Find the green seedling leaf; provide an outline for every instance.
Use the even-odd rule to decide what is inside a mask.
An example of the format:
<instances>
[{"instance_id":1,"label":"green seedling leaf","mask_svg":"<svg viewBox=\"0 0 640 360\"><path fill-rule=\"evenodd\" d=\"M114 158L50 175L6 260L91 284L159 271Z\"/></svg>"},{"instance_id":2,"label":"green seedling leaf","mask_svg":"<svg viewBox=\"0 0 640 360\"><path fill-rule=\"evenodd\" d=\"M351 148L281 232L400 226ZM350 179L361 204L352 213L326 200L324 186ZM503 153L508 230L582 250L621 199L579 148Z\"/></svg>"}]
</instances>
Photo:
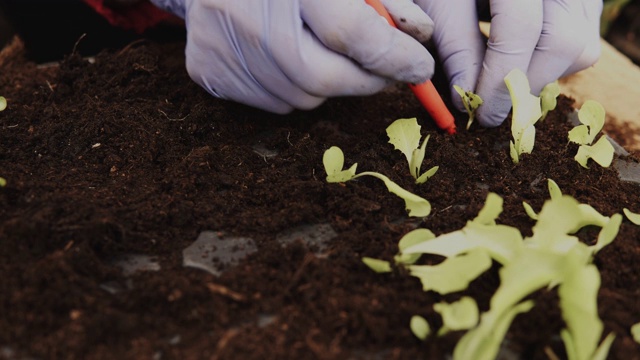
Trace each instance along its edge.
<instances>
[{"instance_id":1,"label":"green seedling leaf","mask_svg":"<svg viewBox=\"0 0 640 360\"><path fill-rule=\"evenodd\" d=\"M638 323L637 323L632 326L631 325L630 331L634 340L638 343L640 344L640 322Z\"/></svg>"},{"instance_id":2,"label":"green seedling leaf","mask_svg":"<svg viewBox=\"0 0 640 360\"><path fill-rule=\"evenodd\" d=\"M424 183L430 178L438 171L439 167L440 166L434 166L421 175L416 179L416 184L420 184Z\"/></svg>"},{"instance_id":3,"label":"green seedling leaf","mask_svg":"<svg viewBox=\"0 0 640 360\"><path fill-rule=\"evenodd\" d=\"M560 86L557 80L544 86L540 94L542 115L540 120L542 120L546 117L548 113L556 108L557 104L557 98L560 94Z\"/></svg>"},{"instance_id":4,"label":"green seedling leaf","mask_svg":"<svg viewBox=\"0 0 640 360\"><path fill-rule=\"evenodd\" d=\"M431 211L431 205L429 201L410 192L404 189L385 176L375 172L364 172L356 175L354 178L366 175L375 177L383 181L389 192L393 193L401 198L405 201L405 208L407 209L409 216L420 217L425 217L429 215Z\"/></svg>"},{"instance_id":5,"label":"green seedling leaf","mask_svg":"<svg viewBox=\"0 0 640 360\"><path fill-rule=\"evenodd\" d=\"M407 118L405 119L397 119L385 129L389 138L389 143L393 144L395 149L401 151L405 156L412 176L416 179L416 183L424 183L429 178L435 174L437 168L431 168L427 173L420 175L420 169L426 153L426 148L430 135L426 136L420 146L420 131L421 127L417 122L417 118Z\"/></svg>"},{"instance_id":6,"label":"green seedling leaf","mask_svg":"<svg viewBox=\"0 0 640 360\"><path fill-rule=\"evenodd\" d=\"M453 360L466 360L470 359L479 360L493 360L497 358L500 346L509 327L513 320L518 314L528 312L534 305L533 301L529 300L511 307L506 311L499 314L487 312L482 315L480 324L475 328L467 332L459 341L454 350Z\"/></svg>"},{"instance_id":7,"label":"green seedling leaf","mask_svg":"<svg viewBox=\"0 0 640 360\"><path fill-rule=\"evenodd\" d=\"M495 193L488 193L485 204L476 217L473 221L474 223L484 225L496 225L496 220L503 210L503 200L500 196Z\"/></svg>"},{"instance_id":8,"label":"green seedling leaf","mask_svg":"<svg viewBox=\"0 0 640 360\"><path fill-rule=\"evenodd\" d=\"M592 264L585 266L577 264L576 268L569 271L567 277L560 285L558 291L563 318L567 327L561 333L569 360L591 360L597 349L597 345L602 333L603 325L598 316L597 301L597 295L600 284L600 277L597 267Z\"/></svg>"},{"instance_id":9,"label":"green seedling leaf","mask_svg":"<svg viewBox=\"0 0 640 360\"><path fill-rule=\"evenodd\" d=\"M339 147L333 146L324 152L323 159L324 168L327 175L326 181L330 183L337 183L349 181L365 175L376 177L384 182L389 191L402 198L405 202L405 207L409 213L409 216L424 217L429 215L431 210L431 205L427 200L416 195L402 188L387 177L381 174L374 172L364 172L356 175L356 170L357 164L352 165L348 170L342 170L344 163L344 156L342 151Z\"/></svg>"},{"instance_id":10,"label":"green seedling leaf","mask_svg":"<svg viewBox=\"0 0 640 360\"><path fill-rule=\"evenodd\" d=\"M423 286L423 291L428 291L432 290L441 294L446 294L466 289L469 283L491 267L491 259L487 252L481 249L475 249L466 254L448 258L441 263L436 265L412 265L408 266L411 275L419 278Z\"/></svg>"},{"instance_id":11,"label":"green seedling leaf","mask_svg":"<svg viewBox=\"0 0 640 360\"><path fill-rule=\"evenodd\" d=\"M471 91L464 91L461 87L457 85L453 85L454 90L456 91L461 98L463 105L469 116L466 128L468 130L475 118L475 114L478 107L484 103L481 97Z\"/></svg>"},{"instance_id":12,"label":"green seedling leaf","mask_svg":"<svg viewBox=\"0 0 640 360\"><path fill-rule=\"evenodd\" d=\"M555 181L551 179L548 179L548 189L550 196L551 199L556 199L561 197L562 195L561 189Z\"/></svg>"},{"instance_id":13,"label":"green seedling leaf","mask_svg":"<svg viewBox=\"0 0 640 360\"><path fill-rule=\"evenodd\" d=\"M636 225L640 225L640 214L636 213L633 212L626 208L624 208L623 211L628 220L632 222L632 223Z\"/></svg>"},{"instance_id":14,"label":"green seedling leaf","mask_svg":"<svg viewBox=\"0 0 640 360\"><path fill-rule=\"evenodd\" d=\"M5 187L7 183L6 181L7 180L1 177L0 178L0 187Z\"/></svg>"},{"instance_id":15,"label":"green seedling leaf","mask_svg":"<svg viewBox=\"0 0 640 360\"><path fill-rule=\"evenodd\" d=\"M414 150L418 148L420 144L420 140L421 136L420 131L421 127L417 122L417 118L407 118L396 120L385 129L390 142L396 150L400 150L405 156L413 175L412 159Z\"/></svg>"},{"instance_id":16,"label":"green seedling leaf","mask_svg":"<svg viewBox=\"0 0 640 360\"><path fill-rule=\"evenodd\" d=\"M525 201L522 202L525 212L532 220L538 220L538 215L532 207Z\"/></svg>"},{"instance_id":17,"label":"green seedling leaf","mask_svg":"<svg viewBox=\"0 0 640 360\"><path fill-rule=\"evenodd\" d=\"M596 253L606 246L613 242L619 231L619 229L623 219L621 214L614 214L602 228L599 233L598 238L596 243L590 247L592 254Z\"/></svg>"},{"instance_id":18,"label":"green seedling leaf","mask_svg":"<svg viewBox=\"0 0 640 360\"><path fill-rule=\"evenodd\" d=\"M588 168L587 163L590 158L603 167L609 167L612 162L615 150L610 142L603 135L593 146L587 145L581 145L578 150L577 154L575 155L575 159L583 168Z\"/></svg>"},{"instance_id":19,"label":"green seedling leaf","mask_svg":"<svg viewBox=\"0 0 640 360\"><path fill-rule=\"evenodd\" d=\"M423 340L427 338L431 331L430 327L426 319L418 315L413 315L410 321L410 328L412 332L418 339Z\"/></svg>"},{"instance_id":20,"label":"green seedling leaf","mask_svg":"<svg viewBox=\"0 0 640 360\"><path fill-rule=\"evenodd\" d=\"M540 98L531 94L531 89L526 75L520 69L512 69L504 79L506 85L509 91L512 102L512 115L511 130L514 142L510 147L511 156L514 163L518 163L520 155L524 153L530 153L533 148L535 140L535 129L534 125L542 116L540 104Z\"/></svg>"},{"instance_id":21,"label":"green seedling leaf","mask_svg":"<svg viewBox=\"0 0 640 360\"><path fill-rule=\"evenodd\" d=\"M579 144L591 144L597 135L603 128L605 120L605 111L602 105L596 101L587 99L578 111L578 117L581 123L588 127L588 135L584 142Z\"/></svg>"},{"instance_id":22,"label":"green seedling leaf","mask_svg":"<svg viewBox=\"0 0 640 360\"><path fill-rule=\"evenodd\" d=\"M353 164L349 169L343 171L344 161L344 156L342 151L339 147L333 146L326 150L323 156L323 163L327 176L326 181L330 183L337 183L349 181L355 177L357 163Z\"/></svg>"},{"instance_id":23,"label":"green seedling leaf","mask_svg":"<svg viewBox=\"0 0 640 360\"><path fill-rule=\"evenodd\" d=\"M438 336L442 336L451 331L467 330L477 325L479 320L479 311L475 300L468 296L464 296L458 301L450 304L446 303L438 303L433 306L434 310L442 316L443 325L438 332Z\"/></svg>"},{"instance_id":24,"label":"green seedling leaf","mask_svg":"<svg viewBox=\"0 0 640 360\"><path fill-rule=\"evenodd\" d=\"M410 265L414 263L419 259L421 255L420 253L404 254L403 252L405 249L418 244L422 242L430 240L436 237L430 230L422 228L418 228L406 234L401 239L398 244L399 250L399 254L393 257L397 264Z\"/></svg>"},{"instance_id":25,"label":"green seedling leaf","mask_svg":"<svg viewBox=\"0 0 640 360\"><path fill-rule=\"evenodd\" d=\"M371 269L377 273L388 273L392 271L390 263L388 261L367 257L363 257L361 261Z\"/></svg>"},{"instance_id":26,"label":"green seedling leaf","mask_svg":"<svg viewBox=\"0 0 640 360\"><path fill-rule=\"evenodd\" d=\"M6 98L5 98L2 96L0 96L0 111L4 111L6 109L7 105L7 103Z\"/></svg>"}]
</instances>

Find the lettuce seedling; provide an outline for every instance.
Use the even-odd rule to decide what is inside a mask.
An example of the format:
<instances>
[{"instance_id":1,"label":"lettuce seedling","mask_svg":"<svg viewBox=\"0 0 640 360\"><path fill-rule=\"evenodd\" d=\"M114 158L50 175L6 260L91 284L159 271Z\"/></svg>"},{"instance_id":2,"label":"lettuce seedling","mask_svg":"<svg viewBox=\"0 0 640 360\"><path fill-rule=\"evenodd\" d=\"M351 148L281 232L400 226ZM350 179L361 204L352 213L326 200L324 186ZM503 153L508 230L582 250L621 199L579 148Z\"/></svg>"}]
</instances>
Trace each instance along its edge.
<instances>
[{"instance_id":1,"label":"lettuce seedling","mask_svg":"<svg viewBox=\"0 0 640 360\"><path fill-rule=\"evenodd\" d=\"M389 142L394 146L396 150L400 150L405 156L408 163L411 175L416 179L416 183L420 184L425 182L436 173L439 167L435 166L424 173L420 175L420 169L426 153L426 146L430 137L431 136L427 135L420 146L420 140L421 136L420 131L421 127L417 122L417 118L409 118L405 119L397 119L387 127L386 132L389 138Z\"/></svg>"},{"instance_id":2,"label":"lettuce seedling","mask_svg":"<svg viewBox=\"0 0 640 360\"><path fill-rule=\"evenodd\" d=\"M405 201L405 207L409 213L409 216L421 217L425 217L429 215L431 211L431 205L429 201L404 189L382 174L375 172L363 172L356 175L357 163L354 163L349 169L343 170L344 162L344 155L342 151L339 147L333 146L324 152L323 159L323 165L327 174L326 181L330 183L340 183L355 179L366 175L374 177L383 181L389 192L393 193L401 198Z\"/></svg>"},{"instance_id":3,"label":"lettuce seedling","mask_svg":"<svg viewBox=\"0 0 640 360\"><path fill-rule=\"evenodd\" d=\"M483 101L480 96L476 94L471 91L466 91L458 85L453 85L454 90L456 91L461 98L464 107L469 117L466 127L467 131L469 129L473 121L474 121L477 108L483 104Z\"/></svg>"},{"instance_id":4,"label":"lettuce seedling","mask_svg":"<svg viewBox=\"0 0 640 360\"><path fill-rule=\"evenodd\" d=\"M368 257L364 257L360 260L371 269L377 273L388 273L392 271L390 263L387 261Z\"/></svg>"},{"instance_id":5,"label":"lettuce seedling","mask_svg":"<svg viewBox=\"0 0 640 360\"><path fill-rule=\"evenodd\" d=\"M533 150L535 139L535 124L542 116L540 98L531 94L530 86L526 76L520 69L514 69L508 73L504 80L509 91L513 108L512 113L511 130L513 139L510 143L510 154L512 159L515 164L519 163L520 155L525 153L529 153Z\"/></svg>"},{"instance_id":6,"label":"lettuce seedling","mask_svg":"<svg viewBox=\"0 0 640 360\"><path fill-rule=\"evenodd\" d=\"M410 320L410 328L413 333L417 338L421 340L425 340L429 335L431 331L430 327L426 319L418 315L414 315Z\"/></svg>"},{"instance_id":7,"label":"lettuce seedling","mask_svg":"<svg viewBox=\"0 0 640 360\"><path fill-rule=\"evenodd\" d=\"M540 94L542 115L540 120L544 120L549 112L555 109L557 105L557 98L560 94L560 88L557 80L544 86Z\"/></svg>"},{"instance_id":8,"label":"lettuce seedling","mask_svg":"<svg viewBox=\"0 0 640 360\"><path fill-rule=\"evenodd\" d=\"M582 124L575 127L570 131L568 137L570 141L580 145L577 153L574 158L582 167L588 168L587 164L589 157L603 167L608 167L612 163L613 157L615 151L612 144L607 140L605 136L601 136L597 142L592 145L593 142L602 129L605 121L605 111L601 104L593 100L586 100L578 112L578 118Z\"/></svg>"}]
</instances>

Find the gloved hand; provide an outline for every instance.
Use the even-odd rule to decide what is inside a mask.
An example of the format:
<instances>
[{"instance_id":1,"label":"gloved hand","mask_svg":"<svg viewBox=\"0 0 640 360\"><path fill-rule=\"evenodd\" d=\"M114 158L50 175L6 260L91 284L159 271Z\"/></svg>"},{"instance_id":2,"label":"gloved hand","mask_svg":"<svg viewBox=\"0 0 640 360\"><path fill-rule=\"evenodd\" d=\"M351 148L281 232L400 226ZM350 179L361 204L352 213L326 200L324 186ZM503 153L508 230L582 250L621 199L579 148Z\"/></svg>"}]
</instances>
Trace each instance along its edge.
<instances>
[{"instance_id":1,"label":"gloved hand","mask_svg":"<svg viewBox=\"0 0 640 360\"><path fill-rule=\"evenodd\" d=\"M433 20L435 25L433 41L451 83L476 92L485 102L478 110L476 115L480 124L489 127L498 126L504 121L511 108L511 100L503 79L511 69L518 68L527 74L533 92L536 96L546 84L591 66L596 62L600 54L599 22L603 4L603 0L488 0L491 13L491 27L489 39L486 45L479 32L476 0L414 0ZM464 111L458 95L452 90L452 97L460 111Z\"/></svg>"},{"instance_id":2,"label":"gloved hand","mask_svg":"<svg viewBox=\"0 0 640 360\"><path fill-rule=\"evenodd\" d=\"M310 109L320 105L327 97L374 94L395 81L420 83L432 77L434 69L434 60L421 43L429 39L433 30L433 21L410 0L386 0L385 4L400 30L392 28L363 0L151 0L154 4L185 19L187 31L186 66L191 78L214 96L232 100L276 113L287 113L294 109Z\"/></svg>"}]
</instances>

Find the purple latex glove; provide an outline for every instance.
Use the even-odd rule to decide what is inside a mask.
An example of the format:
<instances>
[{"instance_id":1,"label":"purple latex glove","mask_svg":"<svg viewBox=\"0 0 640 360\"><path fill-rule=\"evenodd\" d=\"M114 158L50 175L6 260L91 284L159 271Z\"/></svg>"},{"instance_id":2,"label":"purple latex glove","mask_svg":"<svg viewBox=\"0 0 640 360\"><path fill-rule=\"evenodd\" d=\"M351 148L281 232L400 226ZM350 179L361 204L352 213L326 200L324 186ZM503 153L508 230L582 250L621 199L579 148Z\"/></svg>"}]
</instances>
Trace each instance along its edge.
<instances>
[{"instance_id":1,"label":"purple latex glove","mask_svg":"<svg viewBox=\"0 0 640 360\"><path fill-rule=\"evenodd\" d=\"M396 81L420 83L430 78L434 70L434 60L422 43L431 37L434 22L411 0L394 0L388 10L399 22L399 30L391 27L363 0L151 0L154 4L185 19L187 29L186 62L187 70L192 79L216 97L232 100L276 113L287 113L295 109L310 109L319 105L329 97L374 94Z\"/></svg>"},{"instance_id":2,"label":"purple latex glove","mask_svg":"<svg viewBox=\"0 0 640 360\"><path fill-rule=\"evenodd\" d=\"M599 22L603 4L603 0L490 0L491 26L489 40L485 44L477 25L476 0L414 0L435 22L433 40L450 82L477 93L485 102L477 111L477 117L480 124L487 127L498 126L506 119L511 107L511 101L503 79L511 69L518 68L528 75L533 93L537 95L545 85L562 77L584 69L594 64L600 56ZM460 111L465 111L452 87L452 97Z\"/></svg>"}]
</instances>

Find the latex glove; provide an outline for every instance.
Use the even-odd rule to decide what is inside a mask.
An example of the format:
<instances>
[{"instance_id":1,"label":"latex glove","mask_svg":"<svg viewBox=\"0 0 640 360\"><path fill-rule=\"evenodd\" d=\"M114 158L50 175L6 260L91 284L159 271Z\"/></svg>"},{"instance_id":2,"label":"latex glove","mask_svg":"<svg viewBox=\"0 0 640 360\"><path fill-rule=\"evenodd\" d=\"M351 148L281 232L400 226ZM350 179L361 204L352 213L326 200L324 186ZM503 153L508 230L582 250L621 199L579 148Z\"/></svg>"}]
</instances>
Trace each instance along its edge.
<instances>
[{"instance_id":1,"label":"latex glove","mask_svg":"<svg viewBox=\"0 0 640 360\"><path fill-rule=\"evenodd\" d=\"M420 83L432 77L434 69L434 60L421 43L429 39L433 30L433 21L411 0L393 0L388 9L403 31L392 28L363 0L151 0L154 4L185 19L187 31L186 66L190 77L214 96L232 100L276 113L287 113L294 109L310 109L319 105L329 97L374 94L395 81Z\"/></svg>"},{"instance_id":2,"label":"latex glove","mask_svg":"<svg viewBox=\"0 0 640 360\"><path fill-rule=\"evenodd\" d=\"M478 29L478 20L475 0L415 0L417 4L432 18L435 24L433 40L451 84L456 84L467 90L475 91L485 102L477 111L477 118L480 124L487 127L498 126L506 119L511 107L511 101L503 78L513 69L518 68L528 75L533 94L537 95L545 85L562 77L584 69L594 64L600 56L599 22L603 4L603 0L490 0L491 22L490 36L486 45ZM464 111L458 95L452 90L452 97L460 111Z\"/></svg>"}]
</instances>

